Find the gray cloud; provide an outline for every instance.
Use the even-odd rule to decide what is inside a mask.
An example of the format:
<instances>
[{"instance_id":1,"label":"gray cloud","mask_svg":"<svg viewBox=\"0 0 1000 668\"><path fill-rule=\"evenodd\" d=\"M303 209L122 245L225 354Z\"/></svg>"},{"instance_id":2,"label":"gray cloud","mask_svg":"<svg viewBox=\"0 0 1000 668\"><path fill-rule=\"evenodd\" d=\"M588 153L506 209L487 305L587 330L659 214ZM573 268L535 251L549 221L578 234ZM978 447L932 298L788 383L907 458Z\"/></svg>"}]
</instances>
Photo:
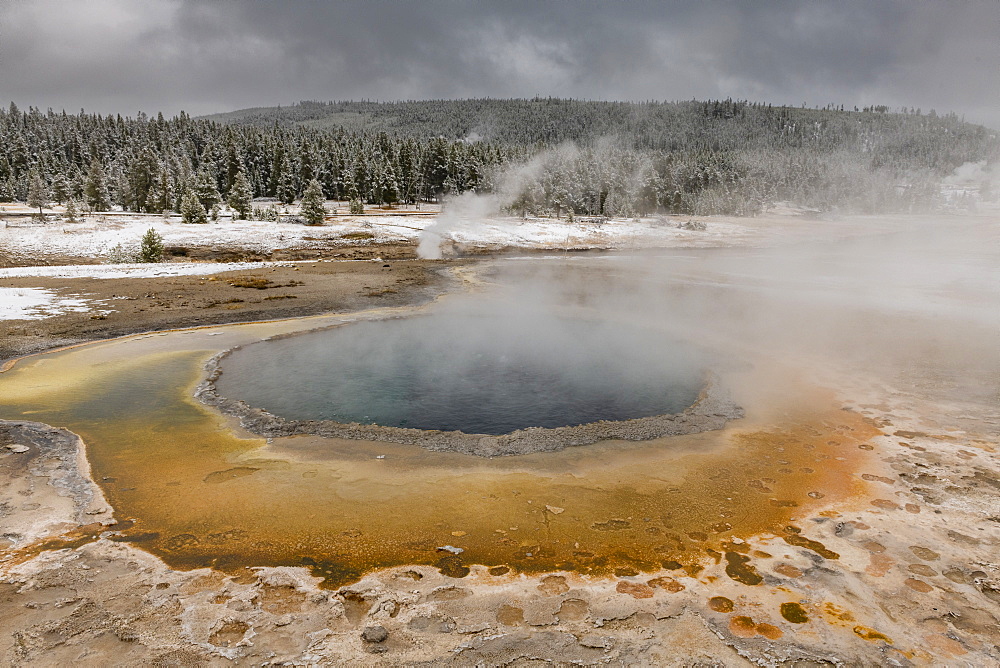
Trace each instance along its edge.
<instances>
[{"instance_id":1,"label":"gray cloud","mask_svg":"<svg viewBox=\"0 0 1000 668\"><path fill-rule=\"evenodd\" d=\"M548 96L633 100L738 97L788 104L883 104L955 112L1000 128L1000 4L991 1L879 0L741 2L597 2L590 0L551 2L368 1L360 2L199 2L180 0L37 0L0 4L0 96L25 105L122 113L184 110L196 114L314 99L390 99Z\"/></svg>"}]
</instances>

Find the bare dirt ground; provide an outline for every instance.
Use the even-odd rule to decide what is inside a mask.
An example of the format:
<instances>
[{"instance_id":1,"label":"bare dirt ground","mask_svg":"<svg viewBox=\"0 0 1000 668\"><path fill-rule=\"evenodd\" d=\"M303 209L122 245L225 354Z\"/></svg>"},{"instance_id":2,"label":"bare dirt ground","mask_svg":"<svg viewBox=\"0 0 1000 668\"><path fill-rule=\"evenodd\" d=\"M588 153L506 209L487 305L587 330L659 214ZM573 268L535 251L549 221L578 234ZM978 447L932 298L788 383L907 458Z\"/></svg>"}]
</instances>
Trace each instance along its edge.
<instances>
[{"instance_id":1,"label":"bare dirt ground","mask_svg":"<svg viewBox=\"0 0 1000 668\"><path fill-rule=\"evenodd\" d=\"M440 290L445 282L430 262L389 260L385 261L331 261L303 262L209 275L111 279L27 277L2 279L6 288L41 288L53 291L60 296L84 300L85 310L63 312L51 317L28 320L0 320L0 360L56 347L139 332L214 324L295 317L333 311L359 310L366 307L418 302Z\"/></svg>"}]
</instances>

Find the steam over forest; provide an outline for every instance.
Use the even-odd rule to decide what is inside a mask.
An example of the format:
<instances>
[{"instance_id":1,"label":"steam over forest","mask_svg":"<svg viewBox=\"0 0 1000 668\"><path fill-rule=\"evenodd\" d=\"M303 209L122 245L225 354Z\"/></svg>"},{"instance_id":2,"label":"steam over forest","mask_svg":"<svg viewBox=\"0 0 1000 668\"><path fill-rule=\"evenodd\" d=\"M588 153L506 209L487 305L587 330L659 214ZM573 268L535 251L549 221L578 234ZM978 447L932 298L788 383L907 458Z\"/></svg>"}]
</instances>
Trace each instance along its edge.
<instances>
[{"instance_id":1,"label":"steam over forest","mask_svg":"<svg viewBox=\"0 0 1000 668\"><path fill-rule=\"evenodd\" d=\"M879 105L859 110L794 108L732 100L634 103L545 99L378 102L303 102L289 107L259 108L206 117L129 117L17 109L0 110L0 201L25 201L42 191L44 199L61 203L74 199L100 211L116 204L127 210L156 213L180 209L184 195L194 193L206 208L230 198L235 188L291 204L315 178L329 199L363 201L371 205L439 201L446 195L469 191L498 193L511 213L540 215L757 214L779 200L813 208L865 212L907 211L940 205L940 181L964 162L997 161L1000 151L996 132L956 117L911 109L893 112Z\"/></svg>"}]
</instances>

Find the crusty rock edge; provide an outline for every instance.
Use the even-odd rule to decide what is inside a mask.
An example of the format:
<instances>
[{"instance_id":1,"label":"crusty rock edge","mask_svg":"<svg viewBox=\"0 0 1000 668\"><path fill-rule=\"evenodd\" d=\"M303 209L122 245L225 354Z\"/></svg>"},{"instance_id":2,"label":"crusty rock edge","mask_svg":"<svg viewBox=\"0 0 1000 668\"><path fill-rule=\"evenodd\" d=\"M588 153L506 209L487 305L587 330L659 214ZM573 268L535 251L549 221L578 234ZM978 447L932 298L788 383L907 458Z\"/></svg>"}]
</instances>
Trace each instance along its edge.
<instances>
[{"instance_id":1,"label":"crusty rock edge","mask_svg":"<svg viewBox=\"0 0 1000 668\"><path fill-rule=\"evenodd\" d=\"M81 526L98 522L105 525L112 525L116 523L111 507L100 488L93 480L83 440L75 433L38 422L15 420L0 420L0 424L10 438L28 448L22 456L30 457L29 469L32 475L46 479L57 495L68 498L73 502L70 516L50 516L31 526L20 527L16 539L9 537L17 548L48 535L52 526L65 522L73 522Z\"/></svg>"},{"instance_id":2,"label":"crusty rock edge","mask_svg":"<svg viewBox=\"0 0 1000 668\"><path fill-rule=\"evenodd\" d=\"M215 382L222 376L222 359L245 346L237 346L213 356L205 365L207 375L193 394L199 401L239 420L242 427L255 434L266 437L283 437L297 435L316 435L321 437L398 443L417 446L433 451L446 451L485 457L506 456L558 451L573 446L588 445L607 440L636 441L722 429L728 421L744 417L744 411L721 386L717 377L710 375L697 401L683 412L618 421L600 421L578 425L553 428L531 427L500 435L469 434L459 431L426 430L354 423L343 423L330 420L289 420L252 406L243 401L220 396ZM301 334L293 333L272 338L284 338Z\"/></svg>"}]
</instances>

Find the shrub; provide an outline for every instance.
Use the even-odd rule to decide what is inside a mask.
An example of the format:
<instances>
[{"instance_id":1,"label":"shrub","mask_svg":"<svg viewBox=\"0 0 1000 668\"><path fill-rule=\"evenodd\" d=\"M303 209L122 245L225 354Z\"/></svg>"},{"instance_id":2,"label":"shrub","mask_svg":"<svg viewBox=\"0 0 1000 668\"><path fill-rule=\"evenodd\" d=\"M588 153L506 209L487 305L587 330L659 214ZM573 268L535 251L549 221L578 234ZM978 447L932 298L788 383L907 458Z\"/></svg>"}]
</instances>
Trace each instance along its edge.
<instances>
[{"instance_id":1,"label":"shrub","mask_svg":"<svg viewBox=\"0 0 1000 668\"><path fill-rule=\"evenodd\" d=\"M273 283L269 280L261 277L251 276L244 276L235 278L229 281L231 286L241 288L249 288L261 290L266 289Z\"/></svg>"},{"instance_id":2,"label":"shrub","mask_svg":"<svg viewBox=\"0 0 1000 668\"><path fill-rule=\"evenodd\" d=\"M139 261L139 254L136 249L126 247L119 243L107 251L102 261L105 264L131 264Z\"/></svg>"},{"instance_id":3,"label":"shrub","mask_svg":"<svg viewBox=\"0 0 1000 668\"><path fill-rule=\"evenodd\" d=\"M679 225L679 228L690 231L707 231L707 224L702 221L698 221L690 220L686 222Z\"/></svg>"},{"instance_id":4,"label":"shrub","mask_svg":"<svg viewBox=\"0 0 1000 668\"><path fill-rule=\"evenodd\" d=\"M250 213L250 219L253 220L277 222L278 218L278 210L274 205L270 205L262 208L260 207L254 207Z\"/></svg>"}]
</instances>

